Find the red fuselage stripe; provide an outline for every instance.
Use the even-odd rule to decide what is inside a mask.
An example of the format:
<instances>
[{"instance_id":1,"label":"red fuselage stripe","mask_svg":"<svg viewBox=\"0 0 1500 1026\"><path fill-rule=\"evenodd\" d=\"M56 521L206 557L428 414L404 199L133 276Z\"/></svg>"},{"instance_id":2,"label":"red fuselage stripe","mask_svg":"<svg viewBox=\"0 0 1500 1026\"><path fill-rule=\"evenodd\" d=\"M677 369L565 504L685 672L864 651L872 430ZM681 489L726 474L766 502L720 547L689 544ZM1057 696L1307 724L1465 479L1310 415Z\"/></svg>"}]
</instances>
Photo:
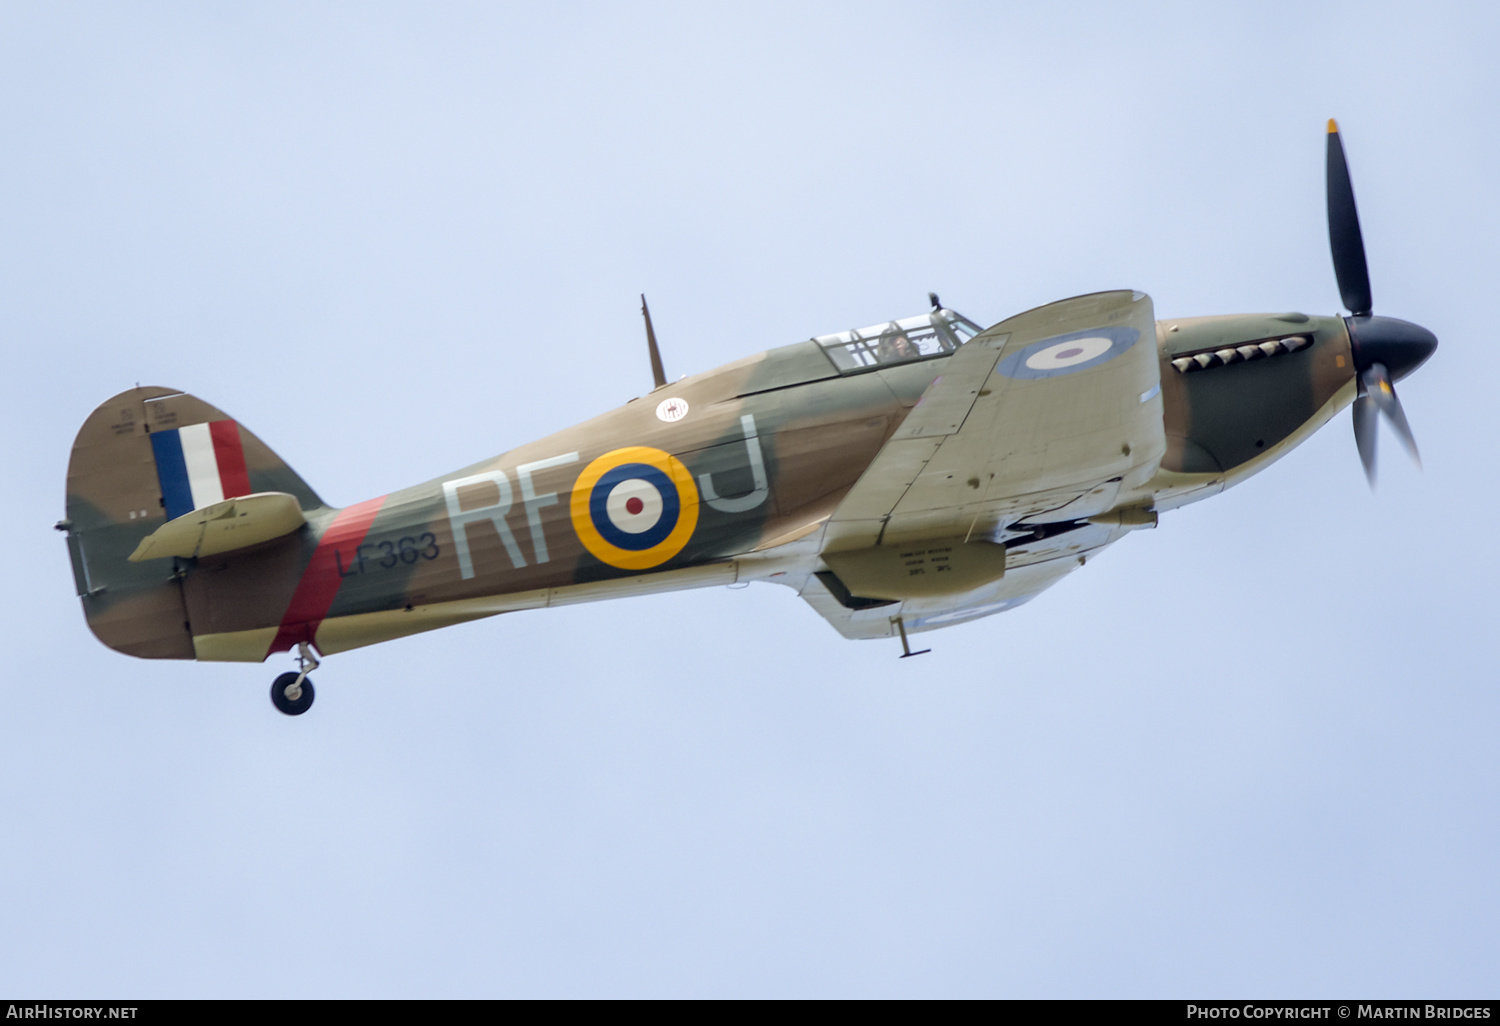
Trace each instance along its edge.
<instances>
[{"instance_id":1,"label":"red fuselage stripe","mask_svg":"<svg viewBox=\"0 0 1500 1026\"><path fill-rule=\"evenodd\" d=\"M208 423L221 482L224 499L251 494L244 452L238 424L231 420L222 420Z\"/></svg>"},{"instance_id":2,"label":"red fuselage stripe","mask_svg":"<svg viewBox=\"0 0 1500 1026\"><path fill-rule=\"evenodd\" d=\"M384 502L385 495L340 510L320 539L312 557L297 586L268 654L286 651L302 641L312 642L319 627L332 605L342 581L337 553L343 549L346 565L349 558L363 541Z\"/></svg>"}]
</instances>

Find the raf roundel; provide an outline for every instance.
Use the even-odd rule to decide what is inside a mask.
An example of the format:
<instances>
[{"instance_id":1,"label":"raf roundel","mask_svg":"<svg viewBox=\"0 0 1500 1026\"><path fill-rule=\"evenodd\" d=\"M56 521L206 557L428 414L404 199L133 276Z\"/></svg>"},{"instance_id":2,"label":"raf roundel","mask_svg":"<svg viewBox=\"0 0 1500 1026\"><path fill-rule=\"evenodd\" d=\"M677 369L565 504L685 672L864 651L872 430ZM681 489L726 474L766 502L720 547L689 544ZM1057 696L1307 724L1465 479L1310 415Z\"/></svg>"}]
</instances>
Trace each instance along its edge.
<instances>
[{"instance_id":1,"label":"raf roundel","mask_svg":"<svg viewBox=\"0 0 1500 1026\"><path fill-rule=\"evenodd\" d=\"M1121 326L1097 328L1049 338L1028 345L1004 357L995 369L998 374L1014 379L1032 379L1053 377L1089 369L1109 361L1129 349L1140 338L1136 328Z\"/></svg>"},{"instance_id":2,"label":"raf roundel","mask_svg":"<svg viewBox=\"0 0 1500 1026\"><path fill-rule=\"evenodd\" d=\"M693 534L698 517L699 495L689 470L672 455L656 448L636 446L611 451L591 462L580 475L572 492L570 512L575 531L589 552L604 563L621 569L642 570L658 566L679 553Z\"/></svg>"}]
</instances>

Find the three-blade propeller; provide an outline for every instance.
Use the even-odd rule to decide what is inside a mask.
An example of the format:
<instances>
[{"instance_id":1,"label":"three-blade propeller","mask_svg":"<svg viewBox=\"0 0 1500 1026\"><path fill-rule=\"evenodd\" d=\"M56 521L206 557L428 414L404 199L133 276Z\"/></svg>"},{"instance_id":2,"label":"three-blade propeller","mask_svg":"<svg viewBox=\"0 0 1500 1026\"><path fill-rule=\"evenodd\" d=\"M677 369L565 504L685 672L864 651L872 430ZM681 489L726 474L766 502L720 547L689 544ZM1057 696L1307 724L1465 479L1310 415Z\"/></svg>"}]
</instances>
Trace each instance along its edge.
<instances>
[{"instance_id":1,"label":"three-blade propeller","mask_svg":"<svg viewBox=\"0 0 1500 1026\"><path fill-rule=\"evenodd\" d=\"M1350 176L1336 121L1330 119L1328 126L1327 173L1327 200L1330 246L1341 297L1351 315L1347 319L1359 391L1353 407L1354 435L1371 488L1376 482L1376 445L1378 418L1383 413L1420 468L1418 446L1392 384L1420 366L1436 350L1437 338L1425 328L1394 318L1374 316L1368 268Z\"/></svg>"}]
</instances>

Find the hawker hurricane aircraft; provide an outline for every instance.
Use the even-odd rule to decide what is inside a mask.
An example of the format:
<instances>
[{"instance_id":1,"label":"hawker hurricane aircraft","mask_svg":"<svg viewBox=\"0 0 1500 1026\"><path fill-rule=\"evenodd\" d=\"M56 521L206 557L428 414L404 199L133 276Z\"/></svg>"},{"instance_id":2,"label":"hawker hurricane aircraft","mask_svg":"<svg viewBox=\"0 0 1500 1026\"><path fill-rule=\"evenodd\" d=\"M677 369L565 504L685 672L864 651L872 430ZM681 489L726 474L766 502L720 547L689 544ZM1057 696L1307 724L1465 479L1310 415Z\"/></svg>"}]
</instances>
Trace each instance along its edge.
<instances>
[{"instance_id":1,"label":"hawker hurricane aircraft","mask_svg":"<svg viewBox=\"0 0 1500 1026\"><path fill-rule=\"evenodd\" d=\"M1375 315L1354 199L1336 126L1329 122L1327 180L1330 245L1347 317L1281 313L1156 320L1149 296L1130 290L1089 294L1033 309L984 329L931 298L931 310L915 317L819 336L668 384L643 300L655 390L590 421L431 481L339 509L330 507L254 433L206 402L170 387L136 387L101 404L82 426L70 455L64 530L88 626L109 647L139 657L259 662L296 649L301 670L277 677L270 696L280 711L296 716L311 706L317 657L504 612L735 582L768 581L789 586L848 639L897 638L910 656L908 635L973 620L1025 603L1130 531L1155 526L1161 513L1214 495L1274 462L1351 403L1358 450L1373 484L1377 419L1383 413L1414 456L1416 445L1392 386L1435 351L1434 335L1408 322Z\"/></svg>"}]
</instances>

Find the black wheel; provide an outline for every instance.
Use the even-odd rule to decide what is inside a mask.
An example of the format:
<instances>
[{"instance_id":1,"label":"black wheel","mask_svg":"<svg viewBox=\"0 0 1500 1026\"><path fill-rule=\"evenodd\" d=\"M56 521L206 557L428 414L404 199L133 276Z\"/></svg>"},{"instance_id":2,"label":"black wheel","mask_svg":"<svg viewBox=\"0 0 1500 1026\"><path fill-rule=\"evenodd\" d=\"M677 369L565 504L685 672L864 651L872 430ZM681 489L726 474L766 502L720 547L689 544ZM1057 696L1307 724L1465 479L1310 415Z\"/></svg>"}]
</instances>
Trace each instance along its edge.
<instances>
[{"instance_id":1,"label":"black wheel","mask_svg":"<svg viewBox=\"0 0 1500 1026\"><path fill-rule=\"evenodd\" d=\"M271 686L270 694L272 702L279 711L290 716L297 716L307 711L313 703L315 694L311 679L302 680L300 697L294 701L286 696L286 689L295 682L298 677L297 673L288 672L278 676Z\"/></svg>"}]
</instances>

